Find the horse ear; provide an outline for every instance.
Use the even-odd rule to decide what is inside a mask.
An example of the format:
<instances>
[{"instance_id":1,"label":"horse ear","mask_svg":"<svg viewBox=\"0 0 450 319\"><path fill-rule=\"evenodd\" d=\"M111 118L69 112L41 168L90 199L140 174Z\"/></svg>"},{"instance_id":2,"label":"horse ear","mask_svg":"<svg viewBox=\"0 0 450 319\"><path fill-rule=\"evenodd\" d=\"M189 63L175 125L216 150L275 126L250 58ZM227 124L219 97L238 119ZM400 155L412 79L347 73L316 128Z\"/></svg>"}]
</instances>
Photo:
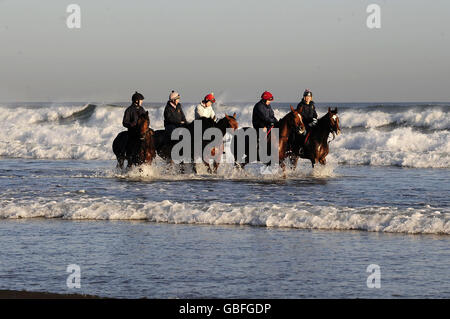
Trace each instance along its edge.
<instances>
[{"instance_id":1,"label":"horse ear","mask_svg":"<svg viewBox=\"0 0 450 319\"><path fill-rule=\"evenodd\" d=\"M146 111L147 117L148 115L148 111Z\"/></svg>"},{"instance_id":2,"label":"horse ear","mask_svg":"<svg viewBox=\"0 0 450 319\"><path fill-rule=\"evenodd\" d=\"M303 109L303 104L298 110L297 112L300 113L302 113Z\"/></svg>"},{"instance_id":3,"label":"horse ear","mask_svg":"<svg viewBox=\"0 0 450 319\"><path fill-rule=\"evenodd\" d=\"M331 113L331 109L332 108L328 107L328 112Z\"/></svg>"},{"instance_id":4,"label":"horse ear","mask_svg":"<svg viewBox=\"0 0 450 319\"><path fill-rule=\"evenodd\" d=\"M233 115L233 118L236 119L236 111Z\"/></svg>"},{"instance_id":5,"label":"horse ear","mask_svg":"<svg viewBox=\"0 0 450 319\"><path fill-rule=\"evenodd\" d=\"M336 106L335 111L336 115L338 112L338 108Z\"/></svg>"},{"instance_id":6,"label":"horse ear","mask_svg":"<svg viewBox=\"0 0 450 319\"><path fill-rule=\"evenodd\" d=\"M290 105L290 108L293 113L295 112L295 111L292 105Z\"/></svg>"}]
</instances>

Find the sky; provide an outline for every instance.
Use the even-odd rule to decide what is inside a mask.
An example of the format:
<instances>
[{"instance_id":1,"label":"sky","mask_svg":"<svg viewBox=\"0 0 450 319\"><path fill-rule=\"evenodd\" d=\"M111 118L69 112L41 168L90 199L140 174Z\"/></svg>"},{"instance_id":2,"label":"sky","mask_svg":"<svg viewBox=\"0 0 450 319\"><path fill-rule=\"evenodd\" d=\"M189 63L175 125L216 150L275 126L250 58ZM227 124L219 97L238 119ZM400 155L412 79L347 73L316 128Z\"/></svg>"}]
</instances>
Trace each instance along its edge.
<instances>
[{"instance_id":1,"label":"sky","mask_svg":"<svg viewBox=\"0 0 450 319\"><path fill-rule=\"evenodd\" d=\"M209 92L213 92L223 101L244 102L257 101L264 90L270 90L279 102L296 102L306 87L312 90L316 101L331 102L371 102L450 101L450 0L389 0L382 1L338 0L238 0L215 1L195 0L128 0L68 0L0 0L0 101L77 101L102 102L127 101L135 90L144 94L147 102L165 102L172 89L179 91L183 101L198 102ZM81 29L69 29L65 23L69 14L65 9L73 2L81 7ZM367 6L373 3L381 7L381 29L368 29L366 22L368 17Z\"/></svg>"}]
</instances>

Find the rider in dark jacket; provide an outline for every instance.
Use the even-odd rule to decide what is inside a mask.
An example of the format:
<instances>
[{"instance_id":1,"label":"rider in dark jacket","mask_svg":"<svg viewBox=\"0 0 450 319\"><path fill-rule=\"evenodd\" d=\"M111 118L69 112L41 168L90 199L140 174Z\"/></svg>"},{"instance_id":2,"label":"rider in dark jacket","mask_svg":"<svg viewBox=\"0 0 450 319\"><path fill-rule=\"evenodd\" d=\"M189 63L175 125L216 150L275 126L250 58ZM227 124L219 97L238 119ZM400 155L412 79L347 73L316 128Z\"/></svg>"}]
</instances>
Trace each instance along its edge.
<instances>
[{"instance_id":1,"label":"rider in dark jacket","mask_svg":"<svg viewBox=\"0 0 450 319\"><path fill-rule=\"evenodd\" d=\"M123 126L127 128L128 128L129 133L130 131L134 134L138 133L137 132L137 121L140 115L144 114L145 112L144 108L142 106L142 102L144 98L142 94L135 92L132 97L132 103L125 111L123 119Z\"/></svg>"},{"instance_id":2,"label":"rider in dark jacket","mask_svg":"<svg viewBox=\"0 0 450 319\"><path fill-rule=\"evenodd\" d=\"M139 143L139 138L140 138L137 125L137 122L140 115L146 113L142 105L144 97L141 93L135 92L132 96L132 103L125 111L123 119L123 126L128 128L128 138L127 147L128 163L136 163L138 159L136 159Z\"/></svg>"},{"instance_id":3,"label":"rider in dark jacket","mask_svg":"<svg viewBox=\"0 0 450 319\"><path fill-rule=\"evenodd\" d=\"M293 132L289 139L289 143L292 147L296 144L300 144L299 150L300 154L303 150L303 146L306 140L306 136L317 123L317 118L318 116L315 107L314 103L312 100L312 92L308 89L306 89L303 94L303 97L301 101L297 106L297 111L300 112L304 124L306 129L303 135Z\"/></svg>"},{"instance_id":4,"label":"rider in dark jacket","mask_svg":"<svg viewBox=\"0 0 450 319\"><path fill-rule=\"evenodd\" d=\"M170 137L172 132L175 128L184 126L186 123L186 118L182 108L181 103L179 103L180 99L180 95L176 92L172 91L169 97L169 101L168 101L164 110L164 124L166 137L170 142Z\"/></svg>"},{"instance_id":5,"label":"rider in dark jacket","mask_svg":"<svg viewBox=\"0 0 450 319\"><path fill-rule=\"evenodd\" d=\"M271 108L270 104L273 99L273 95L267 91L262 94L261 99L253 108L252 121L253 127L258 131L259 128L264 128L268 129L278 123L278 120L275 118L273 109Z\"/></svg>"},{"instance_id":6,"label":"rider in dark jacket","mask_svg":"<svg viewBox=\"0 0 450 319\"><path fill-rule=\"evenodd\" d=\"M299 111L303 107L301 114L303 122L306 126L307 130L309 130L309 129L317 124L317 117L318 117L317 113L315 109L314 101L312 101L312 93L310 90L306 89L303 94L303 98L297 107L297 111Z\"/></svg>"}]
</instances>

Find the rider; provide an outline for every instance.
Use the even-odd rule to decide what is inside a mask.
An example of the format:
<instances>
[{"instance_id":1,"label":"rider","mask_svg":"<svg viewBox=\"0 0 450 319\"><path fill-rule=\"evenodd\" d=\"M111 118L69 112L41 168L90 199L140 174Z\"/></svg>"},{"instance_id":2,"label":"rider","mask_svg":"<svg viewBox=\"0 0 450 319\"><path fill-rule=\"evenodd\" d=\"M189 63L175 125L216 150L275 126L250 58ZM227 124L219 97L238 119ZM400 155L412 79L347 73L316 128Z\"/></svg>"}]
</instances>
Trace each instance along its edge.
<instances>
[{"instance_id":1,"label":"rider","mask_svg":"<svg viewBox=\"0 0 450 319\"><path fill-rule=\"evenodd\" d=\"M260 102L256 103L253 109L252 120L253 127L256 129L259 135L259 128L263 128L265 132L279 122L275 117L273 109L271 107L271 101L273 101L273 96L270 92L266 91L262 94Z\"/></svg>"},{"instance_id":2,"label":"rider","mask_svg":"<svg viewBox=\"0 0 450 319\"><path fill-rule=\"evenodd\" d=\"M176 128L184 126L186 123L186 118L181 105L180 100L180 96L178 92L172 91L169 96L169 101L168 101L164 110L164 124L166 135L166 140L170 141L172 131Z\"/></svg>"},{"instance_id":3,"label":"rider","mask_svg":"<svg viewBox=\"0 0 450 319\"><path fill-rule=\"evenodd\" d=\"M195 119L197 120L201 118L209 118L215 121L216 119L215 113L212 107L212 106L216 101L214 95L214 93L209 93L211 94L206 95L202 102L196 107L195 112Z\"/></svg>"},{"instance_id":4,"label":"rider","mask_svg":"<svg viewBox=\"0 0 450 319\"><path fill-rule=\"evenodd\" d=\"M314 101L312 101L312 92L308 89L306 89L303 94L303 98L296 108L299 113L302 107L301 117L302 116L303 123L305 124L307 131L308 131L317 124L317 118L318 116L315 107Z\"/></svg>"},{"instance_id":5,"label":"rider","mask_svg":"<svg viewBox=\"0 0 450 319\"><path fill-rule=\"evenodd\" d=\"M312 101L312 92L308 89L306 89L303 94L303 98L297 106L297 111L301 114L303 122L305 125L306 131L301 135L294 132L289 138L289 144L292 146L297 143L301 144L300 145L299 152L302 153L303 151L303 145L306 143L308 134L314 126L316 126L318 122L317 118L318 116L315 107L314 101Z\"/></svg>"},{"instance_id":6,"label":"rider","mask_svg":"<svg viewBox=\"0 0 450 319\"><path fill-rule=\"evenodd\" d=\"M132 104L125 110L123 120L123 126L128 128L128 134L127 151L128 157L132 159L132 162L135 162L135 156L136 158L138 148L140 135L138 129L137 124L139 116L145 113L144 107L142 107L144 96L136 91L132 96Z\"/></svg>"}]
</instances>

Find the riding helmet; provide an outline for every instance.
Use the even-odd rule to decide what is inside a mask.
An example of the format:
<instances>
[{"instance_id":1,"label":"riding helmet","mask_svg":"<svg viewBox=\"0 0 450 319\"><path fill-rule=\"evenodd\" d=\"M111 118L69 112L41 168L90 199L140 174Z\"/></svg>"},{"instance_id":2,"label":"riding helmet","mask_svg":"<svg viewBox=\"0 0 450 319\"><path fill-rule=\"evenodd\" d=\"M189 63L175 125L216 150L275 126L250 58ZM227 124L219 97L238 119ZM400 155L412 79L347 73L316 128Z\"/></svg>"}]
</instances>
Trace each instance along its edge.
<instances>
[{"instance_id":1,"label":"riding helmet","mask_svg":"<svg viewBox=\"0 0 450 319\"><path fill-rule=\"evenodd\" d=\"M134 103L140 100L144 100L144 96L136 91L132 96L132 102Z\"/></svg>"},{"instance_id":2,"label":"riding helmet","mask_svg":"<svg viewBox=\"0 0 450 319\"><path fill-rule=\"evenodd\" d=\"M177 92L173 90L172 91L169 96L169 100L172 101L179 99L180 99L180 94Z\"/></svg>"},{"instance_id":3,"label":"riding helmet","mask_svg":"<svg viewBox=\"0 0 450 319\"><path fill-rule=\"evenodd\" d=\"M213 103L217 102L216 101L215 98L214 93L209 93L211 94L206 95L203 101L206 103L206 102L211 101Z\"/></svg>"},{"instance_id":4,"label":"riding helmet","mask_svg":"<svg viewBox=\"0 0 450 319\"><path fill-rule=\"evenodd\" d=\"M267 100L272 101L274 98L272 94L268 91L266 91L262 94L261 98L264 100Z\"/></svg>"}]
</instances>

